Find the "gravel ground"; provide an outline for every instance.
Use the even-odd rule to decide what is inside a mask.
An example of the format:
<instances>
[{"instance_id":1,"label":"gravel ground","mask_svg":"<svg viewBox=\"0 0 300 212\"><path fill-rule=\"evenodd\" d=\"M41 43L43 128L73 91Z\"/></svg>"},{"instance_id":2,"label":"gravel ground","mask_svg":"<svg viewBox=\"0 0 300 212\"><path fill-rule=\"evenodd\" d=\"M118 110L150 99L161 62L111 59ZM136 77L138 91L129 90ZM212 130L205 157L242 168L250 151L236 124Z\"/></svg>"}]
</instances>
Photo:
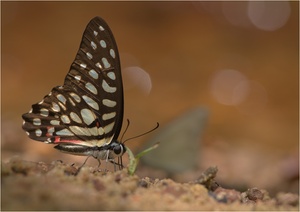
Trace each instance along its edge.
<instances>
[{"instance_id":1,"label":"gravel ground","mask_svg":"<svg viewBox=\"0 0 300 212\"><path fill-rule=\"evenodd\" d=\"M195 181L183 183L179 183L169 179L151 179L148 177L141 178L136 175L130 176L125 168L121 171L111 172L97 169L92 167L84 166L76 176L77 168L74 164L66 164L61 161L53 161L50 165L43 162L31 162L22 160L18 158L12 158L8 163L2 163L2 210L264 210L268 211L275 210L282 210L287 211L294 210L299 211L299 196L295 194L279 192L275 197L271 198L266 190L262 190L257 188L250 188L244 192L240 192L235 190L222 188L214 179L217 173L216 167L211 167L204 172Z\"/></svg>"}]
</instances>

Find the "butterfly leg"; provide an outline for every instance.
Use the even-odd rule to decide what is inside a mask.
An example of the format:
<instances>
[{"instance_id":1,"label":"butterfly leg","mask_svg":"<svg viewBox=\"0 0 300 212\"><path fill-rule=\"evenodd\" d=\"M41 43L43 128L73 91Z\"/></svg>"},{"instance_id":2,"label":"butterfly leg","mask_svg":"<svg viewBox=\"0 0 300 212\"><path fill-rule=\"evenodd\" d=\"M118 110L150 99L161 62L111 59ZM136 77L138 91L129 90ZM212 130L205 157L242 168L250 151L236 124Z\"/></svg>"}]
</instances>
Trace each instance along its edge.
<instances>
[{"instance_id":1,"label":"butterfly leg","mask_svg":"<svg viewBox=\"0 0 300 212\"><path fill-rule=\"evenodd\" d=\"M115 162L114 161L115 165L118 165L119 170L122 170L124 167L122 161L122 157L118 157L118 159L117 163ZM116 172L116 167L115 170Z\"/></svg>"},{"instance_id":2,"label":"butterfly leg","mask_svg":"<svg viewBox=\"0 0 300 212\"><path fill-rule=\"evenodd\" d=\"M113 160L109 161L114 164L114 171L116 171L116 162Z\"/></svg>"},{"instance_id":3,"label":"butterfly leg","mask_svg":"<svg viewBox=\"0 0 300 212\"><path fill-rule=\"evenodd\" d=\"M114 164L114 171L118 170L117 169L117 165L119 168L119 170L123 169L124 167L122 164L122 160L120 164L120 160L118 157L118 162L116 162L112 159L108 161L113 164Z\"/></svg>"},{"instance_id":4,"label":"butterfly leg","mask_svg":"<svg viewBox=\"0 0 300 212\"><path fill-rule=\"evenodd\" d=\"M98 168L99 168L101 164L101 160L99 159L97 159L98 163Z\"/></svg>"},{"instance_id":5,"label":"butterfly leg","mask_svg":"<svg viewBox=\"0 0 300 212\"><path fill-rule=\"evenodd\" d=\"M90 156L89 156L85 159L84 163L80 166L75 174L75 176L77 176L81 169L85 164Z\"/></svg>"},{"instance_id":6,"label":"butterfly leg","mask_svg":"<svg viewBox=\"0 0 300 212\"><path fill-rule=\"evenodd\" d=\"M102 171L100 167L101 163L101 159L99 158L97 158L98 163L98 167L97 167L99 172L101 172Z\"/></svg>"},{"instance_id":7,"label":"butterfly leg","mask_svg":"<svg viewBox=\"0 0 300 212\"><path fill-rule=\"evenodd\" d=\"M105 167L105 171L107 172L108 171L107 166L108 161L110 161L109 156L109 151L111 150L107 150L106 153L106 157L105 162L106 160Z\"/></svg>"},{"instance_id":8,"label":"butterfly leg","mask_svg":"<svg viewBox=\"0 0 300 212\"><path fill-rule=\"evenodd\" d=\"M110 159L109 162L113 164L114 164L114 171L116 171L116 165L120 165L112 159Z\"/></svg>"}]
</instances>

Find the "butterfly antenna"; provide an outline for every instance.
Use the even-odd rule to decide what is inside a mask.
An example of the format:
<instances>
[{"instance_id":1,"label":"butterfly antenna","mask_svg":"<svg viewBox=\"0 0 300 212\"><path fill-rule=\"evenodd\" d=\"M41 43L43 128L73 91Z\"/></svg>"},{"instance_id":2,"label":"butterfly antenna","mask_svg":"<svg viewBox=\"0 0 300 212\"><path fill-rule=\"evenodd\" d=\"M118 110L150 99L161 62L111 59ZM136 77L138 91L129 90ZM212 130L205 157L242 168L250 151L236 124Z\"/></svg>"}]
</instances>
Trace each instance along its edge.
<instances>
[{"instance_id":1,"label":"butterfly antenna","mask_svg":"<svg viewBox=\"0 0 300 212\"><path fill-rule=\"evenodd\" d=\"M125 134L129 127L130 123L129 119L127 119L127 125L124 132L123 133L120 140L121 142ZM123 141L123 143L124 143L124 142Z\"/></svg>"},{"instance_id":2,"label":"butterfly antenna","mask_svg":"<svg viewBox=\"0 0 300 212\"><path fill-rule=\"evenodd\" d=\"M146 132L141 134L127 139L123 142L122 141L123 144L128 141L142 136L147 134L150 133L155 130L159 127L159 123L157 122L156 128L155 126L153 129L152 129ZM128 121L129 123L129 120ZM127 128L126 129L127 131Z\"/></svg>"}]
</instances>

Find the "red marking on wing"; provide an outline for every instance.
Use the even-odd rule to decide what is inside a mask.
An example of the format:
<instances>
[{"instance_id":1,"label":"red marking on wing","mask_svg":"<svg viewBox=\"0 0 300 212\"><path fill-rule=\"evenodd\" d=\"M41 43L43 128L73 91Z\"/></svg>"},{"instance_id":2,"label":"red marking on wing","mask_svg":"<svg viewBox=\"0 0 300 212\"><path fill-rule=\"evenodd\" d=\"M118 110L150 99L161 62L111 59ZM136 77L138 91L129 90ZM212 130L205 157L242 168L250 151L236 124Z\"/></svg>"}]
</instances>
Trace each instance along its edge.
<instances>
[{"instance_id":1,"label":"red marking on wing","mask_svg":"<svg viewBox=\"0 0 300 212\"><path fill-rule=\"evenodd\" d=\"M50 135L49 130L51 127L47 126L47 130L46 137L50 137L54 135L51 133Z\"/></svg>"},{"instance_id":2,"label":"red marking on wing","mask_svg":"<svg viewBox=\"0 0 300 212\"><path fill-rule=\"evenodd\" d=\"M55 136L55 138L54 143L58 144L59 143L70 143L79 144L86 143L80 140L60 140L62 139L58 136Z\"/></svg>"},{"instance_id":3,"label":"red marking on wing","mask_svg":"<svg viewBox=\"0 0 300 212\"><path fill-rule=\"evenodd\" d=\"M60 141L60 137L59 136L55 136L54 144L55 143L59 143Z\"/></svg>"}]
</instances>

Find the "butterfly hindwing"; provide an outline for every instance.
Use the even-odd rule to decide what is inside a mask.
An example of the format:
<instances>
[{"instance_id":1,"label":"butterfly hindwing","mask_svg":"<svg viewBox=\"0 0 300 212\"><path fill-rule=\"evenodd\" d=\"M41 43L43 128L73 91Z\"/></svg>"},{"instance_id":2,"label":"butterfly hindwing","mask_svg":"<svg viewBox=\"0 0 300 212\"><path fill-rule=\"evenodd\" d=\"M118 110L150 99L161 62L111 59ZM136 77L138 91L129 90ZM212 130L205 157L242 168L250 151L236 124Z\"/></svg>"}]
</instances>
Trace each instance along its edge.
<instances>
[{"instance_id":1,"label":"butterfly hindwing","mask_svg":"<svg viewBox=\"0 0 300 212\"><path fill-rule=\"evenodd\" d=\"M123 90L119 56L117 46L112 33L105 21L99 17L95 17L89 23L85 29L79 49L62 86L57 86L40 102L32 106L32 110L22 116L24 120L23 128L32 139L49 143L67 143L78 144L88 146L100 146L110 143L112 139L117 139L121 129L123 117Z\"/></svg>"}]
</instances>

